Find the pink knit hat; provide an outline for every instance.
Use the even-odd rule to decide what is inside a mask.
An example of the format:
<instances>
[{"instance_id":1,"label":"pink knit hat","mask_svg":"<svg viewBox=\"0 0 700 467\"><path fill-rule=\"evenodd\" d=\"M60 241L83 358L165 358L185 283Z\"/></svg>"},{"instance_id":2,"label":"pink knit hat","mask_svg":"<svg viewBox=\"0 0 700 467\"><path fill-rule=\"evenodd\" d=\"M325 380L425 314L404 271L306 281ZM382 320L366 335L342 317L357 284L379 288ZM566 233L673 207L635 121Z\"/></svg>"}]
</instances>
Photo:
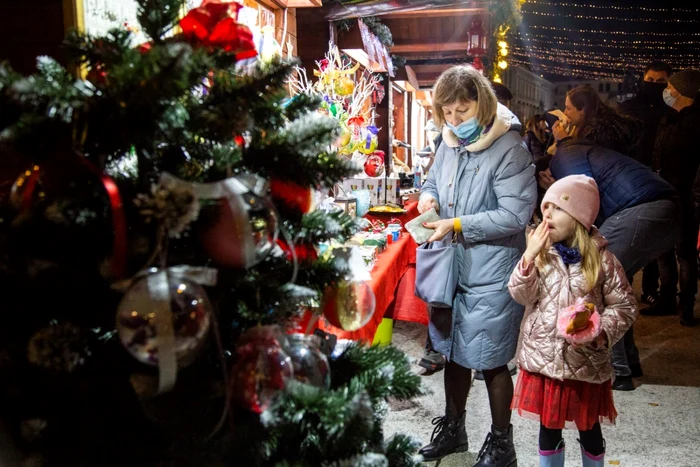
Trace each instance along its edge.
<instances>
[{"instance_id":1,"label":"pink knit hat","mask_svg":"<svg viewBox=\"0 0 700 467\"><path fill-rule=\"evenodd\" d=\"M583 175L571 175L558 180L550 186L543 199L541 205L542 212L544 212L546 203L552 203L565 211L584 226L589 231L598 214L600 205L600 197L597 185L593 178Z\"/></svg>"}]
</instances>

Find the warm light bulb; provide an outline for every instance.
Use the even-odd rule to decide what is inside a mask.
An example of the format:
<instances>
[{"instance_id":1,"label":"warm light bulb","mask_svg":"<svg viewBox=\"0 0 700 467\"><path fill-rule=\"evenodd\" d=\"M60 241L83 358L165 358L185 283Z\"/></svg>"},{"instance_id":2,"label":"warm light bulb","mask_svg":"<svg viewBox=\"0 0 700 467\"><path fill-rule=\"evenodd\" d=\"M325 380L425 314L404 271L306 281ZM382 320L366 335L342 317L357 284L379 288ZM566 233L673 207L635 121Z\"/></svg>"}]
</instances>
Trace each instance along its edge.
<instances>
[{"instance_id":1,"label":"warm light bulb","mask_svg":"<svg viewBox=\"0 0 700 467\"><path fill-rule=\"evenodd\" d=\"M497 83L502 83L502 81L500 75L496 74L493 79L494 82Z\"/></svg>"},{"instance_id":2,"label":"warm light bulb","mask_svg":"<svg viewBox=\"0 0 700 467\"><path fill-rule=\"evenodd\" d=\"M498 43L498 47L503 49L508 47L508 45L506 41L499 41Z\"/></svg>"},{"instance_id":3,"label":"warm light bulb","mask_svg":"<svg viewBox=\"0 0 700 467\"><path fill-rule=\"evenodd\" d=\"M508 66L507 62L504 60L500 60L498 63L498 67L501 69L505 70Z\"/></svg>"},{"instance_id":4,"label":"warm light bulb","mask_svg":"<svg viewBox=\"0 0 700 467\"><path fill-rule=\"evenodd\" d=\"M499 50L499 55L503 57L506 57L508 54L508 50L504 48L503 48Z\"/></svg>"}]
</instances>

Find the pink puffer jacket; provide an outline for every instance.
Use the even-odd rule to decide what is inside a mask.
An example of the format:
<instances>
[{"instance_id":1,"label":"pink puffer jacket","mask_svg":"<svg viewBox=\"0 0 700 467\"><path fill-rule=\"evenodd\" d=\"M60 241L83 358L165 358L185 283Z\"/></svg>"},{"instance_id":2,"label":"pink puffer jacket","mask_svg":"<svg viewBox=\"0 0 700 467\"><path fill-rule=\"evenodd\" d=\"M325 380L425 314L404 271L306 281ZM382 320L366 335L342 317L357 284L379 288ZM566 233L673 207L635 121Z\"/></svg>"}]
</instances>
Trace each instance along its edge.
<instances>
[{"instance_id":1,"label":"pink puffer jacket","mask_svg":"<svg viewBox=\"0 0 700 467\"><path fill-rule=\"evenodd\" d=\"M607 240L595 231L594 238L601 252L602 266L596 286L586 295L586 282L579 264L571 265L567 268L554 248L548 250L549 262L541 272L532 263L523 271L521 260L511 276L508 288L515 301L527 307L521 328L521 340L518 363L525 370L559 380L569 379L601 384L613 377L609 348L621 338L626 330L632 326L637 314L637 303L623 269L616 257L606 249ZM601 315L601 329L607 336L608 348L594 348L592 344L576 349L558 335L556 323L559 311L573 304L578 297L585 297L586 301L594 303Z\"/></svg>"}]
</instances>

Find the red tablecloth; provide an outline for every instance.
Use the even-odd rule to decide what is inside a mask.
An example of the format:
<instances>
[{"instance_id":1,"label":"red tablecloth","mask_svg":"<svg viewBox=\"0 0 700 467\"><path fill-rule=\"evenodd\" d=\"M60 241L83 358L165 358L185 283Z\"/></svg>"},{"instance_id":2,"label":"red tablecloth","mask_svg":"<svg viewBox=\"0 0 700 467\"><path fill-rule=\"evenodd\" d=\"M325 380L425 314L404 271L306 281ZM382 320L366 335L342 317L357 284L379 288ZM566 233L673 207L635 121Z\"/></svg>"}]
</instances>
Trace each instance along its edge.
<instances>
[{"instance_id":1,"label":"red tablecloth","mask_svg":"<svg viewBox=\"0 0 700 467\"><path fill-rule=\"evenodd\" d=\"M343 339L362 340L371 343L373 339L377 328L385 316L394 319L416 321L427 325L428 317L426 304L414 295L415 273L415 252L417 245L408 233L404 231L398 241L388 246L386 250L380 254L371 273L372 279L369 283L375 295L376 301L375 313L366 326L354 332L347 332L331 326L320 320L319 327L338 336ZM364 217L380 220L386 224L393 217L397 218L404 224L418 215L416 202L407 205L405 214L400 215L378 214L380 215L369 214Z\"/></svg>"}]
</instances>

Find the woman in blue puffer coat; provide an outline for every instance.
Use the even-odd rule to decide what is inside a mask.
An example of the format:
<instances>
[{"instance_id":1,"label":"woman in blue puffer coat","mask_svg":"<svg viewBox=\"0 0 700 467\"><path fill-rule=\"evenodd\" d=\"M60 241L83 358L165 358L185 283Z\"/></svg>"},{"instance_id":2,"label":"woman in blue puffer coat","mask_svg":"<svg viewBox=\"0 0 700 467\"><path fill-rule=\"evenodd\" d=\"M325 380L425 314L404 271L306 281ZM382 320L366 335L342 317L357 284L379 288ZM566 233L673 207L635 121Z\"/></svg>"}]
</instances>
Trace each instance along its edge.
<instances>
[{"instance_id":1,"label":"woman in blue puffer coat","mask_svg":"<svg viewBox=\"0 0 700 467\"><path fill-rule=\"evenodd\" d=\"M466 451L468 447L465 425L465 410L472 369L482 370L488 390L492 417L492 428L479 454L477 466L507 467L517 465L510 421L513 384L506 364L515 356L519 329L524 309L511 298L507 286L510 275L525 248L525 228L533 213L537 197L533 161L520 136L520 122L505 106L498 104L491 85L477 70L467 66L457 66L445 71L436 82L433 98L433 118L438 126L442 126L443 143L438 149L427 180L422 189L418 210L424 212L434 207L442 219L425 225L436 230L429 241L450 241L457 231L459 268L457 289L451 309L432 309L429 330L434 349L446 356L445 379L446 412L444 416L434 419L435 428L431 443L420 450L425 460L436 460L454 452Z\"/></svg>"}]
</instances>

